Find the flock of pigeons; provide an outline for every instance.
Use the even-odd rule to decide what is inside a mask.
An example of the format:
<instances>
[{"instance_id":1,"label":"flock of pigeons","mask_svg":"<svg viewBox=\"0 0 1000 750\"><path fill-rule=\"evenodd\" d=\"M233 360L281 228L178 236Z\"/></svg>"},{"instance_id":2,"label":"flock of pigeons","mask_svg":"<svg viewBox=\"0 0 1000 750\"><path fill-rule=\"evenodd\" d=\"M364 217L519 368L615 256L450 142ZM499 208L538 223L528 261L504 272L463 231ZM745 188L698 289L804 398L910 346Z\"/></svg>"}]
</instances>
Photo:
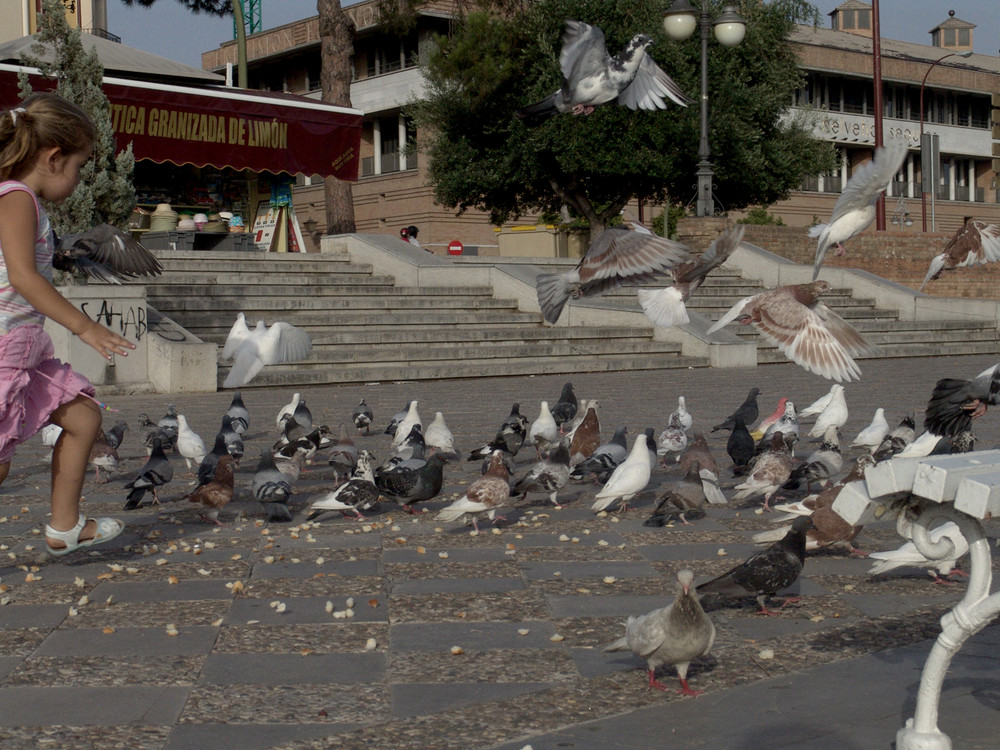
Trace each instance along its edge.
<instances>
[{"instance_id":1,"label":"flock of pigeons","mask_svg":"<svg viewBox=\"0 0 1000 750\"><path fill-rule=\"evenodd\" d=\"M463 458L482 466L461 494L433 511L438 522L469 522L477 533L483 519L500 523L504 513L517 514L530 494L543 494L559 509L559 494L574 481L585 488L597 482L590 506L596 514L625 513L631 501L649 488L654 471L661 469L675 475L661 484L656 504L644 524L649 527L697 523L709 505L744 505L761 501L765 511L774 502L776 527L753 538L764 548L722 575L694 587L691 570L678 573L678 598L667 607L628 621L625 635L606 650L630 650L647 661L650 687L663 688L654 675L661 665L676 665L684 694L698 694L686 682L687 665L710 650L715 631L698 598L756 597L762 614L774 614L767 601L796 583L809 550L834 547L859 555L852 542L861 529L841 519L831 507L845 484L861 477L866 467L891 457L972 450L974 437L968 429L970 419L998 401L997 366L971 381L943 380L937 384L927 411L924 434L918 435L913 414L891 428L881 408L847 447L858 452L853 461L845 461L839 432L849 420L844 386L834 383L828 392L800 412L784 397L772 412L760 419L759 389L752 387L743 403L711 430L728 432L726 466L715 459L704 434L693 431L694 420L682 395L658 437L652 427L641 431L628 447L626 425L618 426L609 441L602 440L599 400L578 399L572 383L566 383L552 406L542 400L536 419L530 420L515 402L491 439L466 454L460 452L441 411L425 426L414 399L388 421L385 458L380 462L372 452L355 446L357 436L370 434L377 418L363 399L350 415L357 434L352 438L343 424L337 438L326 425L314 426L311 411L299 393L275 416L274 437L266 439L247 489L236 488L236 470L243 457L251 416L237 390L223 416L211 452L173 404L156 424L143 414L138 420L149 460L126 485L125 511L161 501L162 488L173 480L175 456L182 458L194 480L177 499L197 504L205 521L221 525L219 514L234 498L247 491L270 522L289 522L301 511L309 521L330 516L363 519L391 501L410 514L441 495L447 463ZM954 560L929 562L910 541L899 550L871 553L873 575L902 566L927 567L937 579L949 575L969 547L953 523L935 528L931 538L948 537L955 550ZM117 470L117 454L128 425L121 421L99 437L89 458L97 477ZM310 497L308 508L292 506L293 487L308 464L330 487ZM820 444L809 451L796 451L796 445L811 438ZM51 445L56 435L48 427L42 438ZM905 520L898 530L907 536ZM528 465L516 463L527 454Z\"/></svg>"}]
</instances>

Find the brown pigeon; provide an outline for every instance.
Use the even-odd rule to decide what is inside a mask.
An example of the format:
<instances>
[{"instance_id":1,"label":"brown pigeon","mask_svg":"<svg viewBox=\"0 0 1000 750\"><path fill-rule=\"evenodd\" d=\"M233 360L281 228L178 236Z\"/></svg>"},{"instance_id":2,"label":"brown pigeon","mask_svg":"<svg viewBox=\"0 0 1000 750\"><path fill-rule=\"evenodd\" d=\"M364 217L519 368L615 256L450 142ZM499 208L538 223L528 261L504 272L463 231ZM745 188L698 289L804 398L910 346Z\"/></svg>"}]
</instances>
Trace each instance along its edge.
<instances>
[{"instance_id":1,"label":"brown pigeon","mask_svg":"<svg viewBox=\"0 0 1000 750\"><path fill-rule=\"evenodd\" d=\"M571 467L576 466L592 455L601 444L600 435L600 424L597 412L598 403L595 399L589 401L584 418L572 434L569 450L570 462Z\"/></svg>"},{"instance_id":2,"label":"brown pigeon","mask_svg":"<svg viewBox=\"0 0 1000 750\"><path fill-rule=\"evenodd\" d=\"M463 495L438 513L437 520L444 521L455 521L467 515L471 516L474 529L478 532L477 515L484 514L493 521L498 509L509 504L510 488L509 479L510 475L504 461L504 451L494 450L488 467L485 473L470 484Z\"/></svg>"},{"instance_id":3,"label":"brown pigeon","mask_svg":"<svg viewBox=\"0 0 1000 750\"><path fill-rule=\"evenodd\" d=\"M938 279L942 272L962 267L972 266L1000 260L1000 225L975 220L968 222L953 235L943 252L932 259L929 269L919 289L921 292L928 281Z\"/></svg>"},{"instance_id":4,"label":"brown pigeon","mask_svg":"<svg viewBox=\"0 0 1000 750\"><path fill-rule=\"evenodd\" d=\"M819 280L808 284L788 285L741 299L707 331L710 335L736 319L743 324L753 324L787 356L802 367L823 377L837 381L859 379L861 373L852 356L870 351L872 348L857 331L826 305L818 300L820 296L831 291L831 285L827 281Z\"/></svg>"},{"instance_id":5,"label":"brown pigeon","mask_svg":"<svg viewBox=\"0 0 1000 750\"><path fill-rule=\"evenodd\" d=\"M206 508L206 512L201 517L220 526L218 519L219 510L232 500L234 492L234 481L233 458L227 454L220 457L214 473L212 481L198 487L184 498L194 503L199 503Z\"/></svg>"}]
</instances>

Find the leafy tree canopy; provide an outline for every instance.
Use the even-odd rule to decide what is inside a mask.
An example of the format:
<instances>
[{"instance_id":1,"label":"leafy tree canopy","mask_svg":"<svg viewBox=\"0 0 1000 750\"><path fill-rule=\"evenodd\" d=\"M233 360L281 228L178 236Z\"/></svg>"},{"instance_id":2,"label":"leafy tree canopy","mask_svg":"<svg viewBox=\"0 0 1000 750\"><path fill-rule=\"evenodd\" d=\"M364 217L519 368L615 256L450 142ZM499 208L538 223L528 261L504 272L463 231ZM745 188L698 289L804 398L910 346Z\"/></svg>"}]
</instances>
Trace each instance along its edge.
<instances>
[{"instance_id":1,"label":"leafy tree canopy","mask_svg":"<svg viewBox=\"0 0 1000 750\"><path fill-rule=\"evenodd\" d=\"M565 205L596 228L604 227L634 197L657 203L686 203L693 198L699 136L699 109L696 101L685 109L670 103L664 111L634 111L608 104L588 116L558 115L533 128L513 116L518 107L540 100L561 86L559 59L564 18L573 18L598 26L605 34L609 51L615 55L635 33L645 32L655 39L648 52L693 100L700 92L700 34L679 43L668 38L662 28L663 0L540 0L508 14L473 11L462 19L449 38L440 38L424 69L429 88L424 98L408 108L428 137L429 173L439 203L464 211L473 208L486 211L497 225L530 212L555 212ZM747 36L737 48L726 48L711 40L708 58L709 134L718 202L728 210L778 201L799 185L802 177L833 167L832 148L812 138L807 123L780 120L803 77L787 38L793 23L817 19L815 8L802 0L746 1L739 10L747 20ZM722 2L710 1L712 18L721 11Z\"/></svg>"}]
</instances>

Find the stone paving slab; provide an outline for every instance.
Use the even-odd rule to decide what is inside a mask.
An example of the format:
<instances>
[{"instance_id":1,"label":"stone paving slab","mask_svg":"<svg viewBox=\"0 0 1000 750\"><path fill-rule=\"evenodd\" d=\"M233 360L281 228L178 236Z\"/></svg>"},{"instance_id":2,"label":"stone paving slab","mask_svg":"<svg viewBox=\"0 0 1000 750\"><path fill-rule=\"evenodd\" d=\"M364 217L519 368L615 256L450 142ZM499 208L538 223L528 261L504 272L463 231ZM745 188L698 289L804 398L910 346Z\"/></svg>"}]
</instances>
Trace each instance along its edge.
<instances>
[{"instance_id":1,"label":"stone paving slab","mask_svg":"<svg viewBox=\"0 0 1000 750\"><path fill-rule=\"evenodd\" d=\"M175 748L473 748L674 746L684 725L675 710L711 717L709 698L720 701L723 722L704 720L700 746L727 748L729 724L771 731L751 696L775 681L778 697L801 693L794 680L819 680L828 700L798 703L781 742L757 746L889 747L908 709L904 700L871 717L854 680L883 683L891 674L911 696L921 662L915 647L937 633L940 614L963 594L965 583L937 587L923 571L901 571L876 579L867 576L868 561L826 551L809 557L796 591L804 597L774 618L759 618L753 599L706 603L719 632L712 656L691 665L691 684L708 692L696 701L646 689L642 663L630 654L605 654L600 648L623 633L625 618L668 603L679 567L692 567L699 581L720 574L754 551L752 534L773 527L769 515L754 513L759 501L740 508L714 507L694 525L650 529L641 525L665 483L678 477L676 466L658 467L635 508L624 514L596 515L589 509L597 484L572 485L560 511L536 495L507 514L508 523L473 534L460 523L441 524L434 516L478 476L479 462L448 463L444 493L412 517L388 500L363 523L329 513L314 524L304 521L309 502L330 489L330 472L320 459L295 484L293 524L266 524L248 493L255 461L246 458L235 473L239 498L221 512L222 527L206 524L181 498L191 487L181 475L163 490L164 505L123 514L124 484L146 461L135 421L140 412L159 415L171 400L209 442L231 394L115 395L106 398L129 425L118 474L107 484L85 483L85 509L123 517L129 532L98 550L47 560L39 532L48 514L46 452L36 438L21 448L0 494L0 747ZM801 408L829 390L829 384L789 364L746 369L573 375L579 397L599 397L602 434L623 423L660 428L683 394L699 430L718 422L742 401L750 385L760 386L762 414L787 395ZM338 430L362 395L376 411L376 427L414 396L425 420L440 409L464 451L490 440L515 399L531 421L541 399L554 403L566 376L305 388L315 421ZM846 386L851 418L842 433L845 445L882 405L891 423L921 408L938 377L973 375L995 362L986 357L864 361L864 381ZM970 717L956 747L970 747L999 730L991 668L982 668L970 690L946 696L942 726L953 709ZM271 387L243 392L252 416L246 456L277 439L272 419L291 394ZM865 527L855 542L864 550L889 549L902 544L890 522ZM1000 442L1000 425L992 411L975 423L981 448ZM29 696L59 696L69 708L49 711L48 697L12 719L2 712ZM389 442L379 429L369 436L351 434L356 444L384 457ZM724 432L708 438L730 489ZM899 673L859 667L859 659L900 661ZM968 653L967 669L989 654L996 635ZM147 714L138 708L152 694L170 696ZM526 472L533 460L530 449L517 457L516 476ZM858 726L840 721L853 705L864 719ZM138 692L117 706L121 690Z\"/></svg>"}]
</instances>

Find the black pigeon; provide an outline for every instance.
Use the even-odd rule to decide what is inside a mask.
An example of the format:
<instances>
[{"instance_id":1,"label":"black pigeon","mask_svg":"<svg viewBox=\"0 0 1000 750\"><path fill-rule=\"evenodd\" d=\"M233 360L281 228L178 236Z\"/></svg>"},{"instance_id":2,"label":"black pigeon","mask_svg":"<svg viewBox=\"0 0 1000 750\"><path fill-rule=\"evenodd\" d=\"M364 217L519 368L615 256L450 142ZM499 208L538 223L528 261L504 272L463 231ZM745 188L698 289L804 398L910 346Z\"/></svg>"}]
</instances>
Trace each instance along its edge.
<instances>
[{"instance_id":1,"label":"black pigeon","mask_svg":"<svg viewBox=\"0 0 1000 750\"><path fill-rule=\"evenodd\" d=\"M560 63L563 80L561 88L543 100L519 109L515 115L534 125L558 113L589 114L598 106L615 101L620 105L633 109L657 110L666 108L665 96L681 106L687 106L688 100L675 83L648 55L646 51L653 39L645 34L636 34L619 54L612 58L608 53L604 34L599 28L579 21L568 19L564 22Z\"/></svg>"},{"instance_id":2,"label":"black pigeon","mask_svg":"<svg viewBox=\"0 0 1000 750\"><path fill-rule=\"evenodd\" d=\"M697 587L698 594L712 594L737 597L750 595L755 596L763 614L771 615L777 614L766 607L765 597L787 588L795 583L801 573L804 563L807 531L814 525L810 517L797 517L784 537L766 549L755 554L728 572ZM788 598L785 604L795 599Z\"/></svg>"},{"instance_id":3,"label":"black pigeon","mask_svg":"<svg viewBox=\"0 0 1000 750\"><path fill-rule=\"evenodd\" d=\"M934 434L945 436L953 436L971 429L972 419L984 415L988 407L1000 403L1000 366L994 365L971 380L948 378L941 379L936 384L926 408L924 426L926 430Z\"/></svg>"},{"instance_id":4,"label":"black pigeon","mask_svg":"<svg viewBox=\"0 0 1000 750\"><path fill-rule=\"evenodd\" d=\"M244 453L244 443L242 438L238 432L234 429L232 418L226 413L222 418L220 433L224 438L228 454L233 457L234 461L238 464Z\"/></svg>"},{"instance_id":5,"label":"black pigeon","mask_svg":"<svg viewBox=\"0 0 1000 750\"><path fill-rule=\"evenodd\" d=\"M543 492L548 494L550 500L557 509L562 507L557 500L558 491L567 484L570 474L568 441L564 439L558 443L553 451L532 467L525 476L516 481L511 490L511 495L524 497L531 492Z\"/></svg>"},{"instance_id":6,"label":"black pigeon","mask_svg":"<svg viewBox=\"0 0 1000 750\"><path fill-rule=\"evenodd\" d=\"M126 484L125 488L130 490L123 510L130 510L138 508L147 491L152 491L154 504L159 505L157 488L166 484L172 479L174 470L163 449L161 441L155 437L152 442L152 451L146 463L132 482Z\"/></svg>"},{"instance_id":7,"label":"black pigeon","mask_svg":"<svg viewBox=\"0 0 1000 750\"><path fill-rule=\"evenodd\" d=\"M120 447L125 432L128 428L127 422L119 421L105 433L105 439L108 445L112 448L116 450Z\"/></svg>"},{"instance_id":8,"label":"black pigeon","mask_svg":"<svg viewBox=\"0 0 1000 750\"><path fill-rule=\"evenodd\" d=\"M514 402L510 413L501 425L500 432L506 444L506 451L515 457L526 437L529 424L527 418L522 415L519 410L519 402Z\"/></svg>"},{"instance_id":9,"label":"black pigeon","mask_svg":"<svg viewBox=\"0 0 1000 750\"><path fill-rule=\"evenodd\" d=\"M393 448L390 458L396 458L404 460L413 459L423 459L426 445L423 435L422 429L420 424L413 424L404 440Z\"/></svg>"},{"instance_id":10,"label":"black pigeon","mask_svg":"<svg viewBox=\"0 0 1000 750\"><path fill-rule=\"evenodd\" d=\"M306 404L304 399L300 398L292 412L283 415L278 425L280 431L282 435L281 442L286 443L292 442L310 432L314 426L311 412Z\"/></svg>"},{"instance_id":11,"label":"black pigeon","mask_svg":"<svg viewBox=\"0 0 1000 750\"><path fill-rule=\"evenodd\" d=\"M118 284L123 280L161 275L163 269L157 258L133 238L109 224L103 223L83 233L72 235L55 236L55 244L52 262L54 268L70 272L80 272L89 277L108 283Z\"/></svg>"},{"instance_id":12,"label":"black pigeon","mask_svg":"<svg viewBox=\"0 0 1000 750\"><path fill-rule=\"evenodd\" d=\"M628 455L626 436L628 426L622 425L616 431L609 442L600 446L588 457L574 467L570 474L571 479L582 480L590 476L602 483L606 482L615 468L623 462Z\"/></svg>"},{"instance_id":13,"label":"black pigeon","mask_svg":"<svg viewBox=\"0 0 1000 750\"><path fill-rule=\"evenodd\" d=\"M271 448L275 456L289 458L298 453L302 453L302 461L310 460L319 451L328 449L333 444L332 433L327 425L320 425L301 437L289 443L280 440Z\"/></svg>"},{"instance_id":14,"label":"black pigeon","mask_svg":"<svg viewBox=\"0 0 1000 750\"><path fill-rule=\"evenodd\" d=\"M568 422L577 414L578 406L578 402L573 387L572 383L568 382L563 387L559 399L555 405L550 411L557 426L561 426L563 423Z\"/></svg>"},{"instance_id":15,"label":"black pigeon","mask_svg":"<svg viewBox=\"0 0 1000 750\"><path fill-rule=\"evenodd\" d=\"M755 442L741 416L736 414L726 448L728 454L733 462L733 474L738 475L744 473L755 455Z\"/></svg>"},{"instance_id":16,"label":"black pigeon","mask_svg":"<svg viewBox=\"0 0 1000 750\"><path fill-rule=\"evenodd\" d=\"M199 487L203 485L207 484L213 480L220 456L229 455L224 435L220 433L216 435L212 450L205 455L199 466L197 474L197 482Z\"/></svg>"},{"instance_id":17,"label":"black pigeon","mask_svg":"<svg viewBox=\"0 0 1000 750\"><path fill-rule=\"evenodd\" d=\"M165 451L173 449L176 442L177 434L176 429L172 432L158 425L153 423L145 413L139 415L138 420L139 426L144 429L143 444L147 451L147 455L151 452L154 439L159 440L162 446Z\"/></svg>"},{"instance_id":18,"label":"black pigeon","mask_svg":"<svg viewBox=\"0 0 1000 750\"><path fill-rule=\"evenodd\" d=\"M393 498L409 513L413 513L413 507L415 503L432 499L440 493L443 483L443 468L447 460L447 456L435 452L420 466L400 466L390 472L376 473L374 481L383 494Z\"/></svg>"},{"instance_id":19,"label":"black pigeon","mask_svg":"<svg viewBox=\"0 0 1000 750\"><path fill-rule=\"evenodd\" d=\"M230 417L232 424L232 428L238 435L243 436L247 431L249 424L249 412L242 399L240 391L237 390L234 394L229 409L226 414Z\"/></svg>"},{"instance_id":20,"label":"black pigeon","mask_svg":"<svg viewBox=\"0 0 1000 750\"><path fill-rule=\"evenodd\" d=\"M370 433L370 426L374 420L374 416L370 407L366 404L363 397L352 414L352 420L359 433L363 430L366 435Z\"/></svg>"},{"instance_id":21,"label":"black pigeon","mask_svg":"<svg viewBox=\"0 0 1000 750\"><path fill-rule=\"evenodd\" d=\"M953 437L949 436L943 436L937 443L929 455L943 455L968 452L973 451L976 439L974 434L970 431L964 431Z\"/></svg>"},{"instance_id":22,"label":"black pigeon","mask_svg":"<svg viewBox=\"0 0 1000 750\"><path fill-rule=\"evenodd\" d=\"M661 527L673 520L673 510L671 505L680 512L676 515L683 524L690 524L686 517L699 518L705 515L703 508L708 502L700 475L701 467L700 462L696 459L690 462L687 473L682 479L670 482L666 487L664 494L651 515L642 525L649 527Z\"/></svg>"},{"instance_id":23,"label":"black pigeon","mask_svg":"<svg viewBox=\"0 0 1000 750\"><path fill-rule=\"evenodd\" d=\"M749 426L755 422L759 414L757 398L760 393L759 389L755 387L751 388L743 404L720 424L713 427L711 431L714 432L719 430L732 429L736 415L741 416L745 426Z\"/></svg>"},{"instance_id":24,"label":"black pigeon","mask_svg":"<svg viewBox=\"0 0 1000 750\"><path fill-rule=\"evenodd\" d=\"M291 493L291 485L288 477L279 470L271 453L265 448L262 452L254 473L251 486L252 494L261 504L269 520L273 522L290 522L293 518L287 502Z\"/></svg>"},{"instance_id":25,"label":"black pigeon","mask_svg":"<svg viewBox=\"0 0 1000 750\"><path fill-rule=\"evenodd\" d=\"M469 456L466 460L471 461L482 460L489 461L494 451L499 450L509 455L507 448L507 441L501 428L490 442L470 452Z\"/></svg>"}]
</instances>

